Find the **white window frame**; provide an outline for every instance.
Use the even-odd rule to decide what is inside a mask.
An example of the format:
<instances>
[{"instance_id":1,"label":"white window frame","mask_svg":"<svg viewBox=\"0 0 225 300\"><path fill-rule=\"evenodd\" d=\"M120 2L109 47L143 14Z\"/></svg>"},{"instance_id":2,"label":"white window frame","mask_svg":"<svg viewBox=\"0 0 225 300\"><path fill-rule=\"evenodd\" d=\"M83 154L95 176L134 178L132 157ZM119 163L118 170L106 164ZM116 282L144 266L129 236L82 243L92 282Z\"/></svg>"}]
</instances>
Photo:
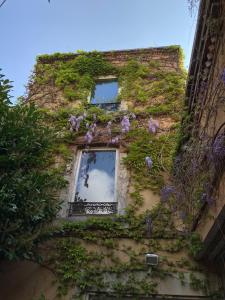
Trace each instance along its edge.
<instances>
[{"instance_id":1,"label":"white window frame","mask_svg":"<svg viewBox=\"0 0 225 300\"><path fill-rule=\"evenodd\" d=\"M107 152L114 151L115 153L115 173L114 192L114 201L111 203L117 203L117 212L118 210L118 202L117 191L118 181L119 163L119 150L115 148L101 147L91 148L87 150L90 151L109 151ZM73 184L74 184L71 196L70 202L75 202L75 197L77 186L79 175L80 166L82 155L82 153L86 150L84 149L80 149L79 151L78 149L77 157L75 165L74 175L74 179ZM90 202L92 201L87 201Z\"/></svg>"}]
</instances>

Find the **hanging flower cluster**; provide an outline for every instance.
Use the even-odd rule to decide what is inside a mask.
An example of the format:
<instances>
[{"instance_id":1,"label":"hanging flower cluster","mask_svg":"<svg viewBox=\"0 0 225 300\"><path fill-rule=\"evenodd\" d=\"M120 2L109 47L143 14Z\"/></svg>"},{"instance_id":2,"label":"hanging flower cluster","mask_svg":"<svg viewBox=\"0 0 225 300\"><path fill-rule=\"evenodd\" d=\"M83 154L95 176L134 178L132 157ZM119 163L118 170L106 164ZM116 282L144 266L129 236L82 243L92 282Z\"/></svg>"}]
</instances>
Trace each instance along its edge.
<instances>
[{"instance_id":1,"label":"hanging flower cluster","mask_svg":"<svg viewBox=\"0 0 225 300\"><path fill-rule=\"evenodd\" d=\"M115 138L112 138L111 143L114 144L118 144L119 140L120 140L120 136L116 136Z\"/></svg>"},{"instance_id":2,"label":"hanging flower cluster","mask_svg":"<svg viewBox=\"0 0 225 300\"><path fill-rule=\"evenodd\" d=\"M172 195L173 194L175 193L175 187L173 186L164 186L161 190L161 201L163 202L167 202Z\"/></svg>"},{"instance_id":3,"label":"hanging flower cluster","mask_svg":"<svg viewBox=\"0 0 225 300\"><path fill-rule=\"evenodd\" d=\"M223 134L219 134L215 139L212 145L211 150L210 157L211 161L213 161L215 165L220 165L225 159L225 135Z\"/></svg>"},{"instance_id":4,"label":"hanging flower cluster","mask_svg":"<svg viewBox=\"0 0 225 300\"><path fill-rule=\"evenodd\" d=\"M211 197L208 193L204 192L206 193L203 193L201 197L201 201L204 203L205 201L209 206L213 205L214 201L215 202L212 196Z\"/></svg>"},{"instance_id":5,"label":"hanging flower cluster","mask_svg":"<svg viewBox=\"0 0 225 300\"><path fill-rule=\"evenodd\" d=\"M86 114L81 115L83 116L79 116L77 117L73 115L70 116L69 120L70 126L70 130L72 131L76 130L74 131L79 131L80 125L82 121L86 118Z\"/></svg>"},{"instance_id":6,"label":"hanging flower cluster","mask_svg":"<svg viewBox=\"0 0 225 300\"><path fill-rule=\"evenodd\" d=\"M149 170L151 169L153 164L152 160L148 155L145 159L146 165Z\"/></svg>"},{"instance_id":7,"label":"hanging flower cluster","mask_svg":"<svg viewBox=\"0 0 225 300\"><path fill-rule=\"evenodd\" d=\"M94 122L94 123L90 125L87 122L86 126L88 130L85 136L85 140L87 144L90 144L91 143L93 139L95 134L96 134L97 126L96 122ZM96 118L93 119L96 121Z\"/></svg>"},{"instance_id":8,"label":"hanging flower cluster","mask_svg":"<svg viewBox=\"0 0 225 300\"><path fill-rule=\"evenodd\" d=\"M107 127L106 125L108 135L111 136L112 132L111 125L112 127L112 121L110 121L107 123Z\"/></svg>"},{"instance_id":9,"label":"hanging flower cluster","mask_svg":"<svg viewBox=\"0 0 225 300\"><path fill-rule=\"evenodd\" d=\"M225 67L222 73L221 78L221 79L224 84L225 84Z\"/></svg>"},{"instance_id":10,"label":"hanging flower cluster","mask_svg":"<svg viewBox=\"0 0 225 300\"><path fill-rule=\"evenodd\" d=\"M85 140L87 144L91 144L95 135L96 135L97 127L97 118L95 114L93 116L93 124L89 125L89 123L86 123L86 127L88 130L85 135ZM77 117L72 115L69 117L70 129L72 131L79 131L80 125L83 120L88 116L85 112L83 115ZM121 124L121 134L128 133L130 130L131 123L130 122L130 118L132 119L136 119L136 115L133 113L128 114L130 115L125 115L122 117ZM110 143L113 144L118 144L121 138L121 135L117 135L117 136L112 138L112 121L108 121L106 127L107 133L110 137ZM157 131L159 127L159 125L158 121L153 119L150 117L148 124L148 129L149 133L156 134ZM152 159L148 156L145 159L146 167L147 167L149 171L152 167L153 163Z\"/></svg>"},{"instance_id":11,"label":"hanging flower cluster","mask_svg":"<svg viewBox=\"0 0 225 300\"><path fill-rule=\"evenodd\" d=\"M126 133L129 132L130 128L130 124L129 117L127 116L123 116L123 118L121 122L121 129L122 133Z\"/></svg>"},{"instance_id":12,"label":"hanging flower cluster","mask_svg":"<svg viewBox=\"0 0 225 300\"><path fill-rule=\"evenodd\" d=\"M148 124L148 127L149 133L156 134L157 131L159 127L159 125L158 121L153 119L150 117Z\"/></svg>"}]
</instances>

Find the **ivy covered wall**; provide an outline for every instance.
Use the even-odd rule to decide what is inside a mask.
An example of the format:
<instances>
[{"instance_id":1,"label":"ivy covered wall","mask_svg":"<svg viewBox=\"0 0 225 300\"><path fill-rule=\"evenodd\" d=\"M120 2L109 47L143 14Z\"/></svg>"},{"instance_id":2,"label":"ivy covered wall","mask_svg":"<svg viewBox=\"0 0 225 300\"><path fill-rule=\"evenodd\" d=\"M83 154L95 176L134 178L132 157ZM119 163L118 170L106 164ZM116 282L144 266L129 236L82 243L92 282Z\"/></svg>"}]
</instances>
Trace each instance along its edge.
<instances>
[{"instance_id":1,"label":"ivy covered wall","mask_svg":"<svg viewBox=\"0 0 225 300\"><path fill-rule=\"evenodd\" d=\"M208 278L206 269L194 260L194 256L201 247L199 236L188 231L182 211L173 201L166 202L167 192L164 187L170 183L173 162L180 136L179 132L181 115L183 108L186 73L182 66L182 50L176 46L101 53L97 52L73 54L64 54L46 55L38 57L34 73L29 85L28 103L32 102L39 106L48 120L48 125L56 130L58 142L52 152L57 164L64 170L66 178L70 180L71 172L76 155L77 147L89 148L102 145L118 148L119 152L125 154L122 162L128 173L129 186L127 194L125 214L105 217L89 217L84 220L69 219L59 220L40 234L36 240L38 247L37 251L42 257L41 264L51 270L56 278L57 294L59 298L68 299L68 292L72 293L75 299L79 299L88 293L101 291L107 294L116 294L119 299L127 295L133 295L134 299L155 294L186 295L211 295L209 299L217 295L213 292L213 281ZM109 113L88 103L88 98L97 78L114 74L118 78L121 91L118 99L124 109ZM155 253L159 255L159 265L150 271L145 261L145 253ZM64 190L62 199L65 204L68 200L68 190ZM43 291L40 299L46 299Z\"/></svg>"}]
</instances>

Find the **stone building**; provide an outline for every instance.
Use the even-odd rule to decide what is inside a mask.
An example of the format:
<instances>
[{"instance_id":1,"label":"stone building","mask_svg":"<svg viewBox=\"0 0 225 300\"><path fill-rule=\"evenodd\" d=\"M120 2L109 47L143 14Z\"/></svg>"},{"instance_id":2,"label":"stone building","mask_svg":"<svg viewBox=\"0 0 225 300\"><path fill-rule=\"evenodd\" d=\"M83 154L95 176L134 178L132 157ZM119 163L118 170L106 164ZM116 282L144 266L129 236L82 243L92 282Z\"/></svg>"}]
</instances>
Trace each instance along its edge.
<instances>
[{"instance_id":1,"label":"stone building","mask_svg":"<svg viewBox=\"0 0 225 300\"><path fill-rule=\"evenodd\" d=\"M4 276L1 280L1 289L4 299L85 299L162 299L188 300L213 299L221 287L216 270L194 259L201 245L197 235L190 230L190 219L184 215L185 204L181 208L177 203L174 188L171 184L173 161L177 148L186 77L182 64L182 53L178 46L102 52L43 55L38 57L33 76L29 85L28 105L32 102L41 109L47 120L47 125L56 131L56 145L52 154L51 168L58 171L68 181L64 189L58 192L61 206L56 222L38 237L39 244L38 249L43 258L41 263L22 262L5 266ZM184 141L179 141L182 149Z\"/></svg>"},{"instance_id":2,"label":"stone building","mask_svg":"<svg viewBox=\"0 0 225 300\"><path fill-rule=\"evenodd\" d=\"M198 21L192 56L190 66L186 92L187 118L183 120L184 128L183 133L186 137L182 144L181 151L184 161L188 156L188 160L196 161L195 179L195 183L190 183L195 191L197 187L201 192L201 197L196 197L194 193L191 198L198 203L200 201L194 220L192 229L200 233L203 240L203 247L199 253L198 258L218 271L222 278L224 285L225 271L225 180L224 174L225 158L225 131L224 127L225 123L225 36L225 1L213 1L203 0L200 5ZM196 149L188 154L187 149ZM196 176L200 179L196 181Z\"/></svg>"}]
</instances>

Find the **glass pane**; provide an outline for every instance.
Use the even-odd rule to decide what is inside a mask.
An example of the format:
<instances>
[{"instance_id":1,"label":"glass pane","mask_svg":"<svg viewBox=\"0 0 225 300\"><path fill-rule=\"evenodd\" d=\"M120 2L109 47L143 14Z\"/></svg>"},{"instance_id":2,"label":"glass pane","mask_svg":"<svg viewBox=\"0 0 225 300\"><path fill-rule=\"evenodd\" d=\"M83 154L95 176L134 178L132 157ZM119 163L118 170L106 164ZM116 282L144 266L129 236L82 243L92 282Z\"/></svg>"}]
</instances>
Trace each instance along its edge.
<instances>
[{"instance_id":1,"label":"glass pane","mask_svg":"<svg viewBox=\"0 0 225 300\"><path fill-rule=\"evenodd\" d=\"M92 104L111 103L113 103L117 102L118 90L118 82L117 80L114 80L110 81L104 81L96 83L95 88L95 89L92 96L91 101Z\"/></svg>"},{"instance_id":2,"label":"glass pane","mask_svg":"<svg viewBox=\"0 0 225 300\"><path fill-rule=\"evenodd\" d=\"M77 185L76 188L75 201L96 202L115 202L115 171L116 151L94 151L84 152L83 150L82 154L78 177Z\"/></svg>"}]
</instances>

